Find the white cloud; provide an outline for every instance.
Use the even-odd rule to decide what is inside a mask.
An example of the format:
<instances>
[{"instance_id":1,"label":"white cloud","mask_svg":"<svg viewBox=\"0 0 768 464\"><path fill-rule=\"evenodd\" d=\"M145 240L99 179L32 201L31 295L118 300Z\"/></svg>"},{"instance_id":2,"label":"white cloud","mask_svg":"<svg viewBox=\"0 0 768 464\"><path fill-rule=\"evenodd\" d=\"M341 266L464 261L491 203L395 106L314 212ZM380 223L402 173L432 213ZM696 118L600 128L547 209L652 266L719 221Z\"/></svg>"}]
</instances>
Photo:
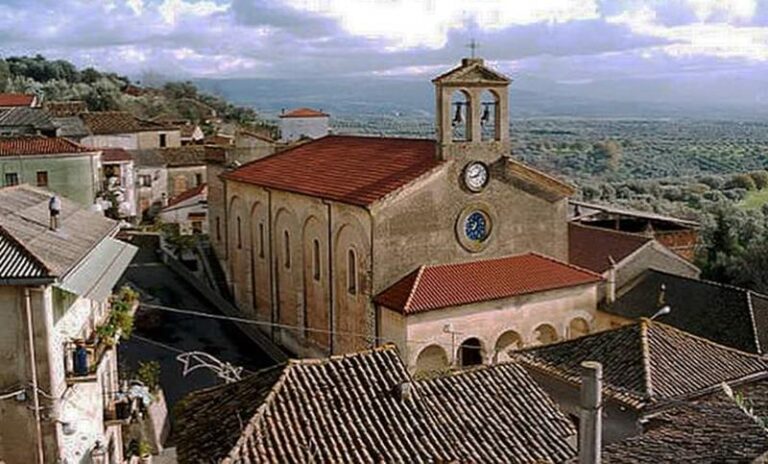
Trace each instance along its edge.
<instances>
[{"instance_id":1,"label":"white cloud","mask_svg":"<svg viewBox=\"0 0 768 464\"><path fill-rule=\"evenodd\" d=\"M686 0L686 2L693 11L698 20L703 22L712 19L722 19L726 21L746 21L753 18L757 9L757 0Z\"/></svg>"},{"instance_id":2,"label":"white cloud","mask_svg":"<svg viewBox=\"0 0 768 464\"><path fill-rule=\"evenodd\" d=\"M228 10L229 5L220 5L212 1L205 0L194 2L187 2L183 0L164 0L162 4L158 6L158 10L166 23L173 25L177 22L180 17L189 16L198 16L196 17L207 16L219 12L224 12Z\"/></svg>"},{"instance_id":3,"label":"white cloud","mask_svg":"<svg viewBox=\"0 0 768 464\"><path fill-rule=\"evenodd\" d=\"M135 15L139 16L142 14L144 6L143 0L126 0L126 5L133 11Z\"/></svg>"}]
</instances>

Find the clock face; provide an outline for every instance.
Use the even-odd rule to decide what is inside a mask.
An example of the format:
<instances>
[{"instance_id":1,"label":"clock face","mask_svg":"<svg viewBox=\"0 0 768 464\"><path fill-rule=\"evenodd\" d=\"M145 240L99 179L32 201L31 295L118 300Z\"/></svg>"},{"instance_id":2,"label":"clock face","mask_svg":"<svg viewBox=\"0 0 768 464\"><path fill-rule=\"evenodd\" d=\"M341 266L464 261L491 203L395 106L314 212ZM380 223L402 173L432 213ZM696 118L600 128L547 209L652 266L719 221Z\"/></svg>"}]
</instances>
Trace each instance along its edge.
<instances>
[{"instance_id":1,"label":"clock face","mask_svg":"<svg viewBox=\"0 0 768 464\"><path fill-rule=\"evenodd\" d=\"M489 232L489 219L485 214L479 211L474 211L466 217L464 225L464 233L467 238L468 239L474 242L482 242L487 239Z\"/></svg>"},{"instance_id":2,"label":"clock face","mask_svg":"<svg viewBox=\"0 0 768 464\"><path fill-rule=\"evenodd\" d=\"M485 187L488 181L488 168L484 163L478 162L472 162L467 165L464 170L464 184L471 192L479 192Z\"/></svg>"}]
</instances>

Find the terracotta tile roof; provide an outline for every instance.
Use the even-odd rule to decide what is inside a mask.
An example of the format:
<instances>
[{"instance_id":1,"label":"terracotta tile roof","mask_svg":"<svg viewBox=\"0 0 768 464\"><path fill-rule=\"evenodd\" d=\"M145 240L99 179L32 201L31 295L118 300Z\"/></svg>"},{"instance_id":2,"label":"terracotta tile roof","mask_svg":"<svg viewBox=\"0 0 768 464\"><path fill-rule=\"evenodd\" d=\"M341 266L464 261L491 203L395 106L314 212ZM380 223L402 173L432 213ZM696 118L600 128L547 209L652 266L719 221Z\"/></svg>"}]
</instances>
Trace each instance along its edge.
<instances>
[{"instance_id":1,"label":"terracotta tile roof","mask_svg":"<svg viewBox=\"0 0 768 464\"><path fill-rule=\"evenodd\" d=\"M616 264L621 261L654 239L629 233L593 227L584 226L579 224L569 223L569 262L573 264L593 271L602 274L611 268L611 257Z\"/></svg>"},{"instance_id":2,"label":"terracotta tile roof","mask_svg":"<svg viewBox=\"0 0 768 464\"><path fill-rule=\"evenodd\" d=\"M20 94L4 93L0 93L0 107L10 107L27 106L31 106L35 100L35 95L31 94Z\"/></svg>"},{"instance_id":3,"label":"terracotta tile roof","mask_svg":"<svg viewBox=\"0 0 768 464\"><path fill-rule=\"evenodd\" d=\"M54 117L67 117L76 116L87 111L87 107L85 101L46 101L43 106L49 114Z\"/></svg>"},{"instance_id":4,"label":"terracotta tile roof","mask_svg":"<svg viewBox=\"0 0 768 464\"><path fill-rule=\"evenodd\" d=\"M673 309L669 314L660 316L659 321L727 346L751 353L762 354L768 353L768 296L745 289L676 275L654 270L647 270L640 274L637 278L625 285L615 302L601 307L603 311L631 319L651 316L663 305L668 305Z\"/></svg>"},{"instance_id":5,"label":"terracotta tile roof","mask_svg":"<svg viewBox=\"0 0 768 464\"><path fill-rule=\"evenodd\" d=\"M580 383L580 362L588 360L603 363L604 393L608 396L638 409L648 406L708 393L723 382L735 382L749 377L768 374L768 360L717 344L666 325L645 319L622 327L555 344L512 352L511 356L527 367L576 385Z\"/></svg>"},{"instance_id":6,"label":"terracotta tile roof","mask_svg":"<svg viewBox=\"0 0 768 464\"><path fill-rule=\"evenodd\" d=\"M47 268L52 276L63 276L83 259L102 239L116 231L118 226L116 222L62 197L61 202L60 227L55 231L49 230L49 216L48 203L52 193L48 191L26 185L0 188L0 226L19 243L23 245L28 253Z\"/></svg>"},{"instance_id":7,"label":"terracotta tile roof","mask_svg":"<svg viewBox=\"0 0 768 464\"><path fill-rule=\"evenodd\" d=\"M204 137L204 144L208 145L223 146L229 146L234 144L234 137L219 134L215 134Z\"/></svg>"},{"instance_id":8,"label":"terracotta tile roof","mask_svg":"<svg viewBox=\"0 0 768 464\"><path fill-rule=\"evenodd\" d=\"M664 411L645 420L643 426L645 430L642 434L606 446L602 452L602 462L608 464L652 464L673 462L694 464L703 463L743 463L762 462L757 459L768 452L768 430L760 425L724 393L719 393L708 398L684 403Z\"/></svg>"},{"instance_id":9,"label":"terracotta tile roof","mask_svg":"<svg viewBox=\"0 0 768 464\"><path fill-rule=\"evenodd\" d=\"M204 146L200 145L184 145L186 146L174 147L170 147L157 149L158 153L164 158L168 167L173 167L196 166L205 165L206 157L206 150Z\"/></svg>"},{"instance_id":10,"label":"terracotta tile roof","mask_svg":"<svg viewBox=\"0 0 768 464\"><path fill-rule=\"evenodd\" d=\"M516 256L451 264L424 266L405 277L375 297L376 303L406 314L412 314L436 309L461 305L599 282L602 278L593 272L581 269L542 255L529 253Z\"/></svg>"},{"instance_id":11,"label":"terracotta tile roof","mask_svg":"<svg viewBox=\"0 0 768 464\"><path fill-rule=\"evenodd\" d=\"M329 117L329 115L323 112L319 111L309 108L304 107L302 108L298 108L282 114L278 117L283 118L300 118L323 117Z\"/></svg>"},{"instance_id":12,"label":"terracotta tile roof","mask_svg":"<svg viewBox=\"0 0 768 464\"><path fill-rule=\"evenodd\" d=\"M170 207L192 198L203 193L207 192L207 183L203 183L198 186L194 188L188 190L174 197L168 201L166 208Z\"/></svg>"},{"instance_id":13,"label":"terracotta tile roof","mask_svg":"<svg viewBox=\"0 0 768 464\"><path fill-rule=\"evenodd\" d=\"M120 148L103 148L102 151L102 157L101 155L102 162L109 162L130 161L134 158L132 156L127 150Z\"/></svg>"},{"instance_id":14,"label":"terracotta tile roof","mask_svg":"<svg viewBox=\"0 0 768 464\"><path fill-rule=\"evenodd\" d=\"M98 149L77 144L67 139L55 137L29 136L21 136L23 137L0 138L0 157L5 156L34 155L61 154L96 152Z\"/></svg>"},{"instance_id":15,"label":"terracotta tile roof","mask_svg":"<svg viewBox=\"0 0 768 464\"><path fill-rule=\"evenodd\" d=\"M566 438L575 432L568 421L524 370L514 365L480 369L452 375L442 380L412 381L395 348L387 346L370 351L318 360L293 361L255 374L240 381L191 394L177 407L176 439L179 462L268 463L280 462L389 463L404 462L415 463L456 462L513 463L560 462L575 455ZM484 421L481 417L493 417L502 422Z\"/></svg>"},{"instance_id":16,"label":"terracotta tile roof","mask_svg":"<svg viewBox=\"0 0 768 464\"><path fill-rule=\"evenodd\" d=\"M338 201L361 206L367 206L395 191L441 164L436 155L436 143L430 140L333 135L325 137L247 164L222 176L226 179Z\"/></svg>"},{"instance_id":17,"label":"terracotta tile roof","mask_svg":"<svg viewBox=\"0 0 768 464\"><path fill-rule=\"evenodd\" d=\"M116 134L133 133L147 131L154 131L171 130L174 128L153 122L140 120L128 112L114 111L106 111L102 112L89 112L80 114L81 119L92 134L99 135Z\"/></svg>"}]
</instances>

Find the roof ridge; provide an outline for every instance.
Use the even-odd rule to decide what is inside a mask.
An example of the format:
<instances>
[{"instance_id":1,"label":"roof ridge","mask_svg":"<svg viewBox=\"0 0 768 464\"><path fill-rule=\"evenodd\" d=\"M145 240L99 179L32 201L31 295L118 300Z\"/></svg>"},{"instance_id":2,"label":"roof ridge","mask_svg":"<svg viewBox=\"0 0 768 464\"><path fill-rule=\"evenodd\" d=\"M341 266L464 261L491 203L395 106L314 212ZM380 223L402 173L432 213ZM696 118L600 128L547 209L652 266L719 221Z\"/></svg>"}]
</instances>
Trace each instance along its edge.
<instances>
[{"instance_id":1,"label":"roof ridge","mask_svg":"<svg viewBox=\"0 0 768 464\"><path fill-rule=\"evenodd\" d=\"M420 265L416 272L416 276L413 285L412 285L405 303L402 311L407 311L409 308L412 300L420 283L422 275L426 268L426 265Z\"/></svg>"},{"instance_id":2,"label":"roof ridge","mask_svg":"<svg viewBox=\"0 0 768 464\"><path fill-rule=\"evenodd\" d=\"M747 352L721 344L701 336L691 333L668 324L653 320L648 320L649 325L656 326L669 331L675 332L684 336L685 337L695 339L716 348L729 351L742 356L757 359L764 362L768 369L768 359L758 354Z\"/></svg>"},{"instance_id":3,"label":"roof ridge","mask_svg":"<svg viewBox=\"0 0 768 464\"><path fill-rule=\"evenodd\" d=\"M597 226L594 226L572 220L568 220L569 226L580 227L586 229L593 230L616 235L625 236L631 238L635 238L642 239L646 241L653 241L656 239L653 237L649 237L645 235L638 233L619 230L605 228Z\"/></svg>"},{"instance_id":4,"label":"roof ridge","mask_svg":"<svg viewBox=\"0 0 768 464\"><path fill-rule=\"evenodd\" d=\"M533 251L532 251L527 253L551 261L555 263L563 265L578 271L586 273L599 278L600 280L604 279L602 275L588 269L560 260L556 258Z\"/></svg>"},{"instance_id":5,"label":"roof ridge","mask_svg":"<svg viewBox=\"0 0 768 464\"><path fill-rule=\"evenodd\" d=\"M752 300L753 292L749 290L747 292L747 303L749 312L751 327L752 325L752 332L754 339L756 350L759 354L762 352L758 335L757 337L758 330L755 318L753 304Z\"/></svg>"},{"instance_id":6,"label":"roof ridge","mask_svg":"<svg viewBox=\"0 0 768 464\"><path fill-rule=\"evenodd\" d=\"M706 279L700 279L676 274L666 271L651 267L647 270L654 272L686 280L698 282L727 289L738 291L744 293L752 292L759 297L768 298L768 294L757 292L747 288Z\"/></svg>"},{"instance_id":7,"label":"roof ridge","mask_svg":"<svg viewBox=\"0 0 768 464\"><path fill-rule=\"evenodd\" d=\"M641 353L643 369L643 375L646 393L650 401L654 395L651 367L651 358L649 338L649 331L650 319L642 318L639 323L640 329L640 333Z\"/></svg>"}]
</instances>

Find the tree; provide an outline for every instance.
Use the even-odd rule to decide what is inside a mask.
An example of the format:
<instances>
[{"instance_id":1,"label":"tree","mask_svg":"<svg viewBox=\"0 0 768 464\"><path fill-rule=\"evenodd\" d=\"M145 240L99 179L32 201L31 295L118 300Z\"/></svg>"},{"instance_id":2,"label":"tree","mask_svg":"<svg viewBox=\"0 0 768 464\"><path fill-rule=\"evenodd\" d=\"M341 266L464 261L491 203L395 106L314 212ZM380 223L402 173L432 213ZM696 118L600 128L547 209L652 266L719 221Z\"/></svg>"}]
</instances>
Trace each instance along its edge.
<instances>
[{"instance_id":1,"label":"tree","mask_svg":"<svg viewBox=\"0 0 768 464\"><path fill-rule=\"evenodd\" d=\"M734 189L741 188L749 191L753 191L757 188L754 179L748 174L736 174L730 179L726 185L726 188L730 189Z\"/></svg>"},{"instance_id":2,"label":"tree","mask_svg":"<svg viewBox=\"0 0 768 464\"><path fill-rule=\"evenodd\" d=\"M768 186L768 173L764 170L760 170L758 171L754 171L749 174L753 181L754 181L755 185L758 190L762 190Z\"/></svg>"}]
</instances>

